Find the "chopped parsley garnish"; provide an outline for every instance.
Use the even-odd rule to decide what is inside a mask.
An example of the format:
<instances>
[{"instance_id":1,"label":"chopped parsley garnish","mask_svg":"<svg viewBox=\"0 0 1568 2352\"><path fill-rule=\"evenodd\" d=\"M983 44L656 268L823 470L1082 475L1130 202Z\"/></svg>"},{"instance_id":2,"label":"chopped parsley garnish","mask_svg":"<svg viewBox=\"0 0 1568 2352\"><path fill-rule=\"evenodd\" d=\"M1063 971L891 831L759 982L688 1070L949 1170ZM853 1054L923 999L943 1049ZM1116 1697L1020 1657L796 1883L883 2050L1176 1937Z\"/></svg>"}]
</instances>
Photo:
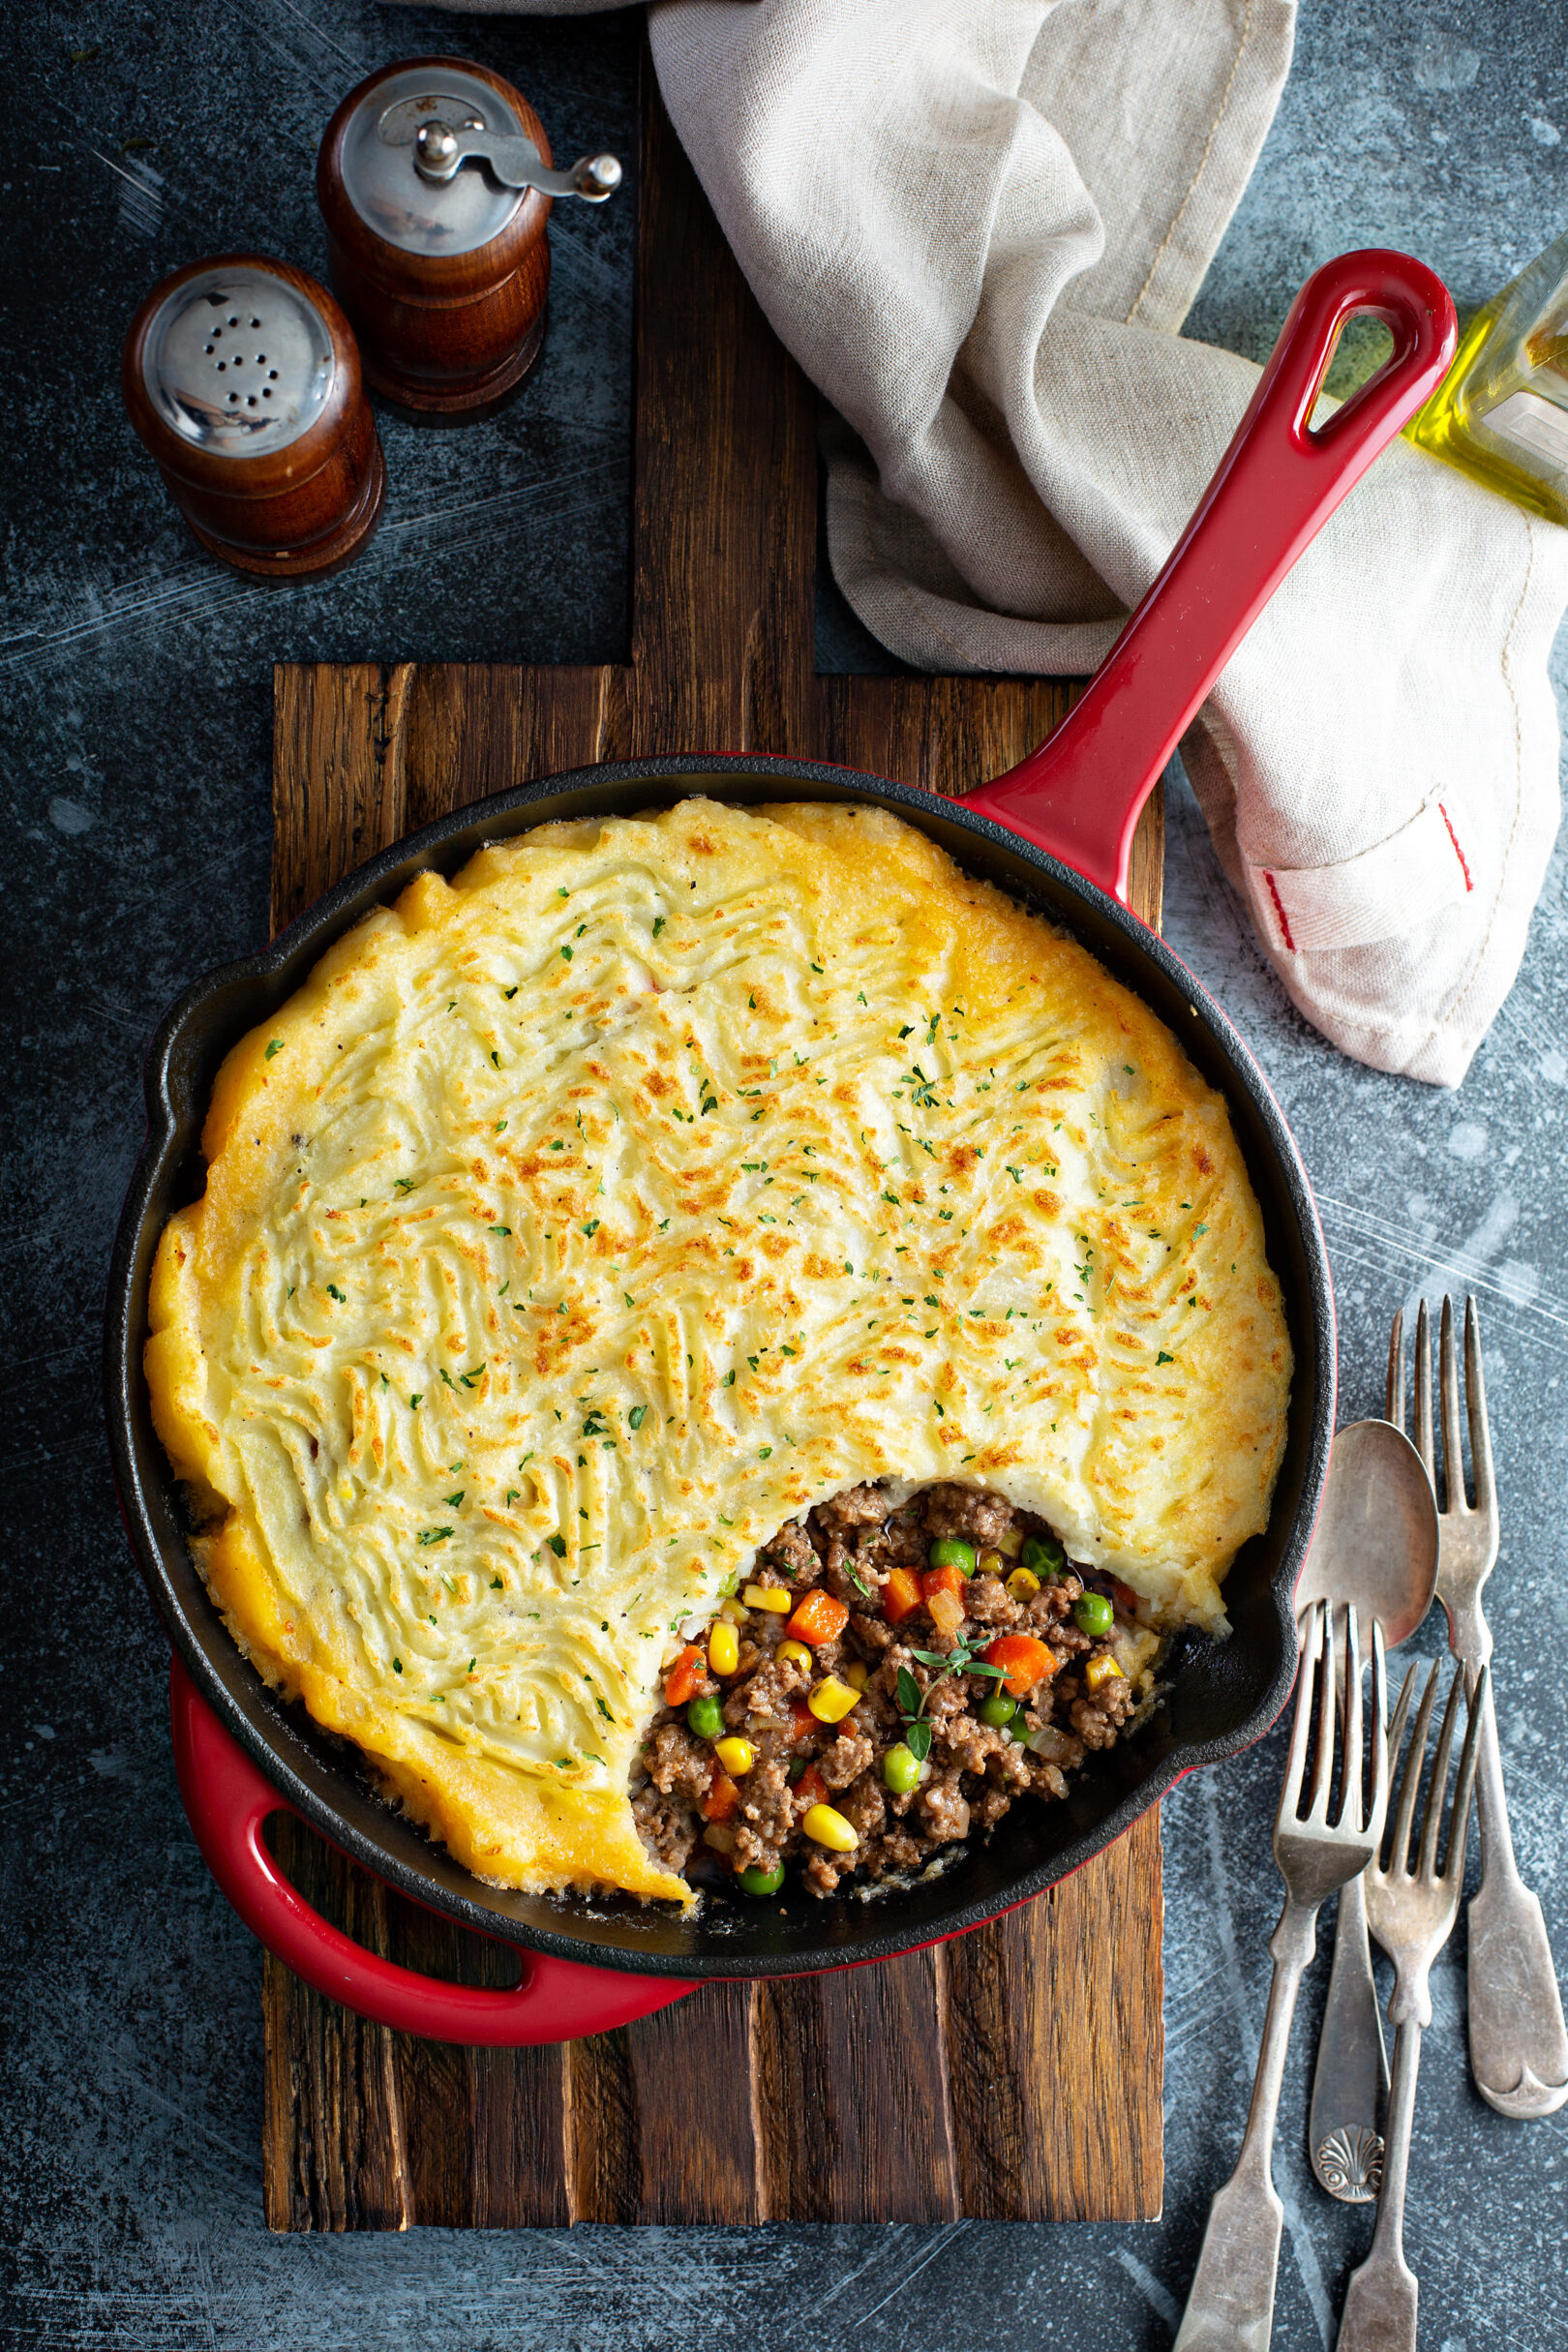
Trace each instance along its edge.
<instances>
[{"instance_id":1,"label":"chopped parsley garnish","mask_svg":"<svg viewBox=\"0 0 1568 2352\"><path fill-rule=\"evenodd\" d=\"M422 1531L418 1536L417 1541L422 1546L429 1546L450 1537L454 1532L453 1526L447 1525L434 1529Z\"/></svg>"},{"instance_id":2,"label":"chopped parsley garnish","mask_svg":"<svg viewBox=\"0 0 1568 2352\"><path fill-rule=\"evenodd\" d=\"M394 1180L396 1190L406 1194L417 1186L420 1179L413 1177L401 1177Z\"/></svg>"},{"instance_id":3,"label":"chopped parsley garnish","mask_svg":"<svg viewBox=\"0 0 1568 2352\"><path fill-rule=\"evenodd\" d=\"M1157 1353L1157 1367L1174 1362L1174 1356L1166 1351L1161 1350Z\"/></svg>"},{"instance_id":4,"label":"chopped parsley garnish","mask_svg":"<svg viewBox=\"0 0 1568 2352\"><path fill-rule=\"evenodd\" d=\"M328 1294L339 1303L347 1303L346 1294L333 1283L329 1282L326 1286Z\"/></svg>"},{"instance_id":5,"label":"chopped parsley garnish","mask_svg":"<svg viewBox=\"0 0 1568 2352\"><path fill-rule=\"evenodd\" d=\"M662 932L667 919L662 915L655 918L651 926L652 936L656 939Z\"/></svg>"},{"instance_id":6,"label":"chopped parsley garnish","mask_svg":"<svg viewBox=\"0 0 1568 2352\"><path fill-rule=\"evenodd\" d=\"M283 1049L283 1040L273 1039L265 1050L264 1058L269 1060Z\"/></svg>"},{"instance_id":7,"label":"chopped parsley garnish","mask_svg":"<svg viewBox=\"0 0 1568 2352\"><path fill-rule=\"evenodd\" d=\"M558 1531L547 1538L548 1546L555 1553L558 1558L564 1558L567 1547L564 1536Z\"/></svg>"},{"instance_id":8,"label":"chopped parsley garnish","mask_svg":"<svg viewBox=\"0 0 1568 2352\"><path fill-rule=\"evenodd\" d=\"M453 1493L443 1498L449 1507L458 1508L463 1504L465 1490L458 1490Z\"/></svg>"},{"instance_id":9,"label":"chopped parsley garnish","mask_svg":"<svg viewBox=\"0 0 1568 2352\"><path fill-rule=\"evenodd\" d=\"M641 1430L648 1408L645 1402L632 1407L627 1416L628 1425L633 1432Z\"/></svg>"}]
</instances>

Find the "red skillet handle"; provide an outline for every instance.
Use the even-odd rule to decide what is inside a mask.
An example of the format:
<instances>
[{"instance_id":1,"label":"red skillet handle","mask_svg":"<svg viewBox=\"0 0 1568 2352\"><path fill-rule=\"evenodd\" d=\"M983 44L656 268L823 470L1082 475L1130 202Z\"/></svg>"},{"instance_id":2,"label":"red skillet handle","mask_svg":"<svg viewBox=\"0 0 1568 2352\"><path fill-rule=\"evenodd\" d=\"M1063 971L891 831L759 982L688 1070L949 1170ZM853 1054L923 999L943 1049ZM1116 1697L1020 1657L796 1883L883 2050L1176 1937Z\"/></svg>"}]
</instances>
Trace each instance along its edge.
<instances>
[{"instance_id":1,"label":"red skillet handle","mask_svg":"<svg viewBox=\"0 0 1568 2352\"><path fill-rule=\"evenodd\" d=\"M377 2023L412 2035L458 2044L511 2046L564 2041L608 2031L668 2005L695 1989L692 1982L585 1966L514 1946L523 1980L510 1990L467 1986L422 1975L370 1952L325 1921L280 1872L260 1835L267 1816L289 1808L219 1722L177 1657L171 1665L170 1699L175 1763L182 1798L201 1854L232 1907L264 1946L316 1990Z\"/></svg>"},{"instance_id":2,"label":"red skillet handle","mask_svg":"<svg viewBox=\"0 0 1568 2352\"><path fill-rule=\"evenodd\" d=\"M1391 251L1371 250L1341 256L1318 269L1297 295L1273 354L1215 476L1175 549L1082 697L1043 745L1013 769L965 798L964 807L978 809L1069 864L1125 903L1131 839L1139 812L1186 728L1243 636L1291 566L1375 457L1441 380L1453 355L1457 333L1453 303L1440 280L1422 263ZM1396 347L1384 367L1315 431L1309 423L1334 347L1348 317L1365 311L1390 326Z\"/></svg>"}]
</instances>

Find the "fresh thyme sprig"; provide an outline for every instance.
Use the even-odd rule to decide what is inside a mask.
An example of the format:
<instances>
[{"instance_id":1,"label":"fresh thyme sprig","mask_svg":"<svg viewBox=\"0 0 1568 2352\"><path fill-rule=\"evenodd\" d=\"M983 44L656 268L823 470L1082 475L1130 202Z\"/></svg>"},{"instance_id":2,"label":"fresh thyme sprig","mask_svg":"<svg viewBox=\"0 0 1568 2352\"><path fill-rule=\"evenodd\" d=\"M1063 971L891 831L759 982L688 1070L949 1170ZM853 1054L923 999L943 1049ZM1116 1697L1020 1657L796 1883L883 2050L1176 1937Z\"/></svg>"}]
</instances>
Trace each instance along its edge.
<instances>
[{"instance_id":1,"label":"fresh thyme sprig","mask_svg":"<svg viewBox=\"0 0 1568 2352\"><path fill-rule=\"evenodd\" d=\"M896 1700L905 1728L906 1743L918 1762L924 1762L929 1754L933 1732L924 1710L939 1682L953 1674L966 1672L1004 1680L1008 1670L978 1657L968 1642L962 1642L947 1654L912 1648L910 1654L920 1663L936 1671L923 1694L907 1667L899 1667L896 1678Z\"/></svg>"}]
</instances>

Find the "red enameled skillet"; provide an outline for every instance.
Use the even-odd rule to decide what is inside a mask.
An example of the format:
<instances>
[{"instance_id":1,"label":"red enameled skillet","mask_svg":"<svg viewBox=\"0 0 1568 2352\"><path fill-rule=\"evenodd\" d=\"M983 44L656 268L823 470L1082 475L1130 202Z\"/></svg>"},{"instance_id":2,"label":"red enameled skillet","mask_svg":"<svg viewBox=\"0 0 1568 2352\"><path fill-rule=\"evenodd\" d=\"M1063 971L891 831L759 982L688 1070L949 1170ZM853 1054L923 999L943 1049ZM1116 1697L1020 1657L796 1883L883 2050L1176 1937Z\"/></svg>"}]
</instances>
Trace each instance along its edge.
<instances>
[{"instance_id":1,"label":"red enameled skillet","mask_svg":"<svg viewBox=\"0 0 1568 2352\"><path fill-rule=\"evenodd\" d=\"M956 803L838 768L780 759L688 754L579 770L466 807L376 859L302 916L266 951L199 980L166 1015L148 1057L149 1136L124 1209L109 1282L106 1368L114 1466L130 1536L173 1644L172 1717L179 1785L199 1847L227 1897L259 1939L317 1989L393 2028L457 2042L508 2044L564 2039L604 2030L669 2003L704 1979L812 1972L884 1958L952 1936L1036 1894L1102 1849L1189 1769L1235 1753L1264 1733L1286 1699L1296 1665L1291 1597L1320 1496L1334 1417L1335 1331L1328 1265L1304 1169L1265 1079L1223 1015L1169 950L1125 908L1129 850L1138 812L1190 719L1273 588L1372 460L1441 378L1455 347L1454 309L1440 281L1413 259L1375 250L1333 260L1306 285L1215 478L1176 550L1081 700L1044 745L1016 769ZM1231 1639L1179 1644L1167 1696L1136 1738L1107 1754L1061 1804L1015 1809L998 1835L964 1850L945 1875L868 1903L788 1893L779 1904L709 1904L694 1921L630 1900L532 1897L488 1887L375 1797L354 1754L274 1698L231 1643L191 1561L181 1497L152 1428L141 1368L150 1262L166 1217L200 1189L199 1131L214 1075L227 1047L290 995L335 938L426 867L453 873L481 845L541 823L665 805L694 793L743 802L807 798L888 806L965 864L1065 925L1163 1019L1227 1103L1263 1211L1270 1260L1281 1280L1296 1360L1286 1448L1268 1530L1241 1550L1226 1584ZM317 1915L276 1868L261 1833L265 1819L287 1807L397 1888L517 1948L522 1981L510 1991L438 1983L368 1953ZM1341 327L1363 311L1391 328L1395 350L1381 371L1315 430L1309 423Z\"/></svg>"}]
</instances>

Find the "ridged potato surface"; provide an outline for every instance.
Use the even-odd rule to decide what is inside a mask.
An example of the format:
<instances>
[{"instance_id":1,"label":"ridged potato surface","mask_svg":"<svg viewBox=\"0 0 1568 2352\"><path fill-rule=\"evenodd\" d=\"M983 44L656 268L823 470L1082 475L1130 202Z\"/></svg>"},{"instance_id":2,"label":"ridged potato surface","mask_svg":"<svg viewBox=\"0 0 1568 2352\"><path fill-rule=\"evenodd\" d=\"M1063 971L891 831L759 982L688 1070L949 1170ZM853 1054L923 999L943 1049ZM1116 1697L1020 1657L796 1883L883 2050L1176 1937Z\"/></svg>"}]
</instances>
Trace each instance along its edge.
<instances>
[{"instance_id":1,"label":"ridged potato surface","mask_svg":"<svg viewBox=\"0 0 1568 2352\"><path fill-rule=\"evenodd\" d=\"M479 1876L524 1888L609 1885L685 1901L689 1889L644 1852L626 1799L628 1771L681 1624L708 1616L783 1522L857 1480L972 1480L1047 1517L1075 1557L1112 1570L1150 1601L1159 1623L1225 1630L1220 1583L1239 1544L1265 1525L1282 1446L1292 1356L1256 1202L1224 1108L1156 1016L1072 940L960 871L922 835L883 813L806 804L745 811L694 799L662 814L551 826L479 852L451 883L428 874L352 930L223 1066L204 1131L205 1193L168 1222L157 1256L146 1364L159 1433L195 1501L198 1561L234 1635L264 1674L366 1751L387 1789Z\"/></svg>"}]
</instances>

